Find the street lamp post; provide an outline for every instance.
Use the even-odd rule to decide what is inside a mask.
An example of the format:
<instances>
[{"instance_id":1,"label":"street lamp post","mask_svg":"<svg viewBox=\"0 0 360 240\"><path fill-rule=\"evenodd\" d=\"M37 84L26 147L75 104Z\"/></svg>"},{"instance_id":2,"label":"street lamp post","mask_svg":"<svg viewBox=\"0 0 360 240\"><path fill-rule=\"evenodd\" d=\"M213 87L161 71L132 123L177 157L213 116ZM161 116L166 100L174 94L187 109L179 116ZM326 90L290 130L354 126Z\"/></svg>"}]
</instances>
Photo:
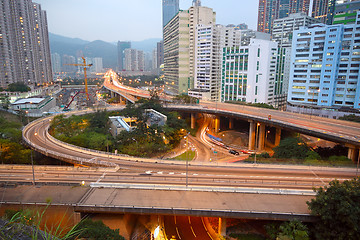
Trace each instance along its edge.
<instances>
[{"instance_id":1,"label":"street lamp post","mask_svg":"<svg viewBox=\"0 0 360 240\"><path fill-rule=\"evenodd\" d=\"M107 134L107 150L108 158L108 162L110 159L109 146L109 137ZM111 132L111 128L109 128L110 133Z\"/></svg>"},{"instance_id":2,"label":"street lamp post","mask_svg":"<svg viewBox=\"0 0 360 240\"><path fill-rule=\"evenodd\" d=\"M186 189L188 186L188 155L187 150L189 149L184 150L186 151ZM186 140L186 145L188 149L188 136L190 133L189 131L185 137L184 137Z\"/></svg>"},{"instance_id":3,"label":"street lamp post","mask_svg":"<svg viewBox=\"0 0 360 240\"><path fill-rule=\"evenodd\" d=\"M31 152L31 161L32 169L33 181L33 185L36 185L35 178L34 168L33 155L33 150L32 148L30 154ZM37 136L37 133L33 134L36 136Z\"/></svg>"},{"instance_id":4,"label":"street lamp post","mask_svg":"<svg viewBox=\"0 0 360 240\"><path fill-rule=\"evenodd\" d=\"M255 154L254 163L256 164L257 159L256 158L257 153L258 141L258 135L260 123L257 123L257 127L255 137Z\"/></svg>"}]
</instances>

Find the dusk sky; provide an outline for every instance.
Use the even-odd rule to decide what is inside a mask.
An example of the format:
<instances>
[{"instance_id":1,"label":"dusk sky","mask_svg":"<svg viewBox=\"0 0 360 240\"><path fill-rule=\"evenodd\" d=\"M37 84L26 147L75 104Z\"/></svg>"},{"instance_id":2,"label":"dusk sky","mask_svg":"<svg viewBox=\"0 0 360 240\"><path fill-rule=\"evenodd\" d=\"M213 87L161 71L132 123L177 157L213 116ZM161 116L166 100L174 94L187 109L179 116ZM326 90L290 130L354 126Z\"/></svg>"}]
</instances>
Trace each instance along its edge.
<instances>
[{"instance_id":1,"label":"dusk sky","mask_svg":"<svg viewBox=\"0 0 360 240\"><path fill-rule=\"evenodd\" d=\"M43 10L47 11L49 30L52 33L74 38L79 38L90 41L97 40L101 40L111 42L115 42L119 40L126 41L126 40L139 41L151 38L162 38L162 0L32 0L41 4ZM244 23L248 24L250 29L256 30L258 4L258 0L202 0L202 5L213 8L217 15L217 23L226 25L231 23L234 24ZM191 6L192 0L180 0L180 9L186 10Z\"/></svg>"}]
</instances>

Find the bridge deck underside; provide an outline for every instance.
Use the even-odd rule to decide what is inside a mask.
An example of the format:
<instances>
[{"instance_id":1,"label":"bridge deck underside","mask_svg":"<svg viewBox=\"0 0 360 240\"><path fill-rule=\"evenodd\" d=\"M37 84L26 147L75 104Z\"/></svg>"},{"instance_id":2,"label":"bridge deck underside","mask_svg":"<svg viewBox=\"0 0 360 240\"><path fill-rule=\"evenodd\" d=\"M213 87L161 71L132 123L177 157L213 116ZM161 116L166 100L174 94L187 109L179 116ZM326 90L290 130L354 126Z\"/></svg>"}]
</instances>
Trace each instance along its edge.
<instances>
[{"instance_id":1,"label":"bridge deck underside","mask_svg":"<svg viewBox=\"0 0 360 240\"><path fill-rule=\"evenodd\" d=\"M46 199L52 198L52 205L70 205L75 207L75 211L84 212L113 213L159 214L164 215L210 216L215 217L260 219L288 220L294 218L311 221L313 219L309 214L306 202L311 200L314 196L266 194L231 193L225 192L170 191L166 190L119 189L117 188L96 188L65 186L43 186L39 187L27 186L18 186L14 188L0 188L0 194L5 197L1 203L10 204L18 204L22 203L33 204L46 204Z\"/></svg>"}]
</instances>

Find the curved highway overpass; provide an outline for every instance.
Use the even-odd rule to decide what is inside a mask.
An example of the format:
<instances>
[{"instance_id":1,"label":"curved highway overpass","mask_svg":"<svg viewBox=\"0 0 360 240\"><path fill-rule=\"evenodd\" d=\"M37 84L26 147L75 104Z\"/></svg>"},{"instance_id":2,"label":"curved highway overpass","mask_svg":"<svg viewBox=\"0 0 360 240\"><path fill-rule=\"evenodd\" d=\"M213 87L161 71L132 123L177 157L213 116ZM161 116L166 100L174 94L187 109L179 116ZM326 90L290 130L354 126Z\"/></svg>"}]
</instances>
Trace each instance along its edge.
<instances>
[{"instance_id":1,"label":"curved highway overpass","mask_svg":"<svg viewBox=\"0 0 360 240\"><path fill-rule=\"evenodd\" d=\"M37 151L49 156L76 164L94 166L102 166L111 167L121 170L137 173L136 177L150 177L153 183L157 183L161 184L165 182L172 181L171 183L177 185L184 185L185 178L189 180L189 185L242 187L244 186L268 188L291 189L310 189L314 186L321 186L335 178L348 179L356 176L356 169L349 169L345 171L336 169L309 169L308 167L300 168L288 166L289 167L277 167L231 164L206 163L202 162L190 163L187 172L185 162L162 160L138 158L110 153L96 151L75 146L62 142L53 138L47 131L50 123L51 117L34 121L26 126L23 131L23 137L27 144ZM265 180L271 180L265 185L264 181L253 184L245 184L244 181L253 180L253 176L265 176ZM158 182L159 176L164 176L166 173L169 177L163 182ZM87 113L90 111L82 111L75 114ZM296 185L292 184L297 181ZM305 184L298 184L301 182Z\"/></svg>"},{"instance_id":2,"label":"curved highway overpass","mask_svg":"<svg viewBox=\"0 0 360 240\"><path fill-rule=\"evenodd\" d=\"M206 113L241 119L261 123L265 123L265 125L286 129L300 133L323 139L339 143L349 144L353 147L360 148L360 123L331 119L320 117L296 113L260 108L252 107L241 105L201 101L198 105L187 106L175 105L168 105L166 106L169 110L184 111L196 113ZM124 86L119 83L118 76L113 71L109 71L105 77L104 86L105 88L126 98L126 96L131 96L128 100L133 102L134 97L140 98L144 97L149 99L150 95L141 90ZM269 115L271 115L271 119L269 119Z\"/></svg>"}]
</instances>

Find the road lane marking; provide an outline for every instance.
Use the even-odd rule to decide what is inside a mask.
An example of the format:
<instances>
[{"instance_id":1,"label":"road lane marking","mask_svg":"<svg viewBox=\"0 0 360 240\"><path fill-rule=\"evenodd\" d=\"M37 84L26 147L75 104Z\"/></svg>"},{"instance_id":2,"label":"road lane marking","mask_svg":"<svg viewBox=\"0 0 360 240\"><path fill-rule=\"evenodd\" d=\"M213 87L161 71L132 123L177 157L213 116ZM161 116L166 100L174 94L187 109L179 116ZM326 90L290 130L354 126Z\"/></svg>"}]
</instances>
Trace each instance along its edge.
<instances>
[{"instance_id":1,"label":"road lane marking","mask_svg":"<svg viewBox=\"0 0 360 240\"><path fill-rule=\"evenodd\" d=\"M98 183L105 177L106 173L105 171L100 178L95 182Z\"/></svg>"},{"instance_id":2,"label":"road lane marking","mask_svg":"<svg viewBox=\"0 0 360 240\"><path fill-rule=\"evenodd\" d=\"M318 179L321 179L320 180L324 185L328 185L320 178L319 178L319 177L312 169L311 171Z\"/></svg>"}]
</instances>

